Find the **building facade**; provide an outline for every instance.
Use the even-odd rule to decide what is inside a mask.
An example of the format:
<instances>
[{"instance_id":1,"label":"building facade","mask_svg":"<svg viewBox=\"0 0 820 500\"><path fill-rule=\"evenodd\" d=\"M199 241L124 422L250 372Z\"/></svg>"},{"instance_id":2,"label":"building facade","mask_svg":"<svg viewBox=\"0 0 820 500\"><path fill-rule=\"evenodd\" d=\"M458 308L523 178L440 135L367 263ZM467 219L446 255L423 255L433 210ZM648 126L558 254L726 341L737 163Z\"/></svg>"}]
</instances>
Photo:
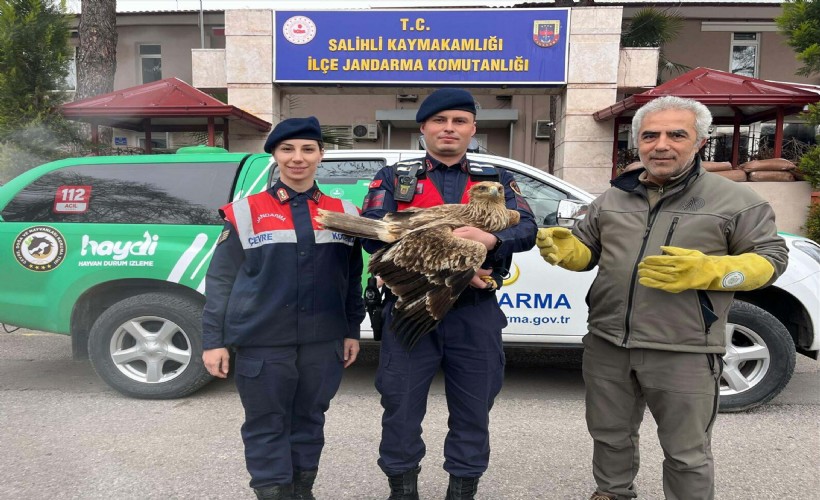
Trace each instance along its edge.
<instances>
[{"instance_id":1,"label":"building facade","mask_svg":"<svg viewBox=\"0 0 820 500\"><path fill-rule=\"evenodd\" d=\"M175 76L271 123L293 116L313 115L340 134L349 135L353 149L417 149L419 129L412 118L425 95L442 85L435 81L404 83L288 82L275 79L276 58L288 57L276 49L277 29L282 22L270 8L239 8L234 10L119 12L117 22L119 34L115 90L171 76ZM658 49L632 49L620 47L621 31L645 4L641 2L609 2L598 0L591 6L569 8L565 81L551 84L519 85L459 84L473 92L479 106L477 141L481 151L509 157L551 172L596 194L607 188L612 169L613 123L594 121L591 114L631 94L641 92L678 74L657 71ZM677 38L662 48L667 59L691 67L701 66L777 81L820 84L820 79L796 76L799 64L773 19L781 13L780 4L772 1L700 2L653 2L655 8L672 12L684 17L683 29ZM259 151L265 135L237 127L231 129L231 150ZM175 133L154 138L156 147L173 149L197 141L188 134ZM329 2L308 1L296 2L277 2L277 9L291 13L304 9L328 9ZM489 16L516 5L534 9L549 9L554 3L521 4L490 2ZM140 134L118 130L114 139L131 146L140 146ZM381 2L391 9L425 8L426 3L409 0L400 4ZM378 2L352 2L348 7L378 6ZM251 2L233 2L236 7L264 5Z\"/></svg>"}]
</instances>

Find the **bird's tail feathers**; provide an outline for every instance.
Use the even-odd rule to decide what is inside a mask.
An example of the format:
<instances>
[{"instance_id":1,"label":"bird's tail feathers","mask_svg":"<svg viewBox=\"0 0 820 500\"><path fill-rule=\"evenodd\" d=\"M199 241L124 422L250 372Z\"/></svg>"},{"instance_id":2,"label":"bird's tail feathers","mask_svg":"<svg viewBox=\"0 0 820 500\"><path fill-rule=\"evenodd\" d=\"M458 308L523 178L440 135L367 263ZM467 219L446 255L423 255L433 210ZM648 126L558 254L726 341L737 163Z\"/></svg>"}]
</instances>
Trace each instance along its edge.
<instances>
[{"instance_id":1,"label":"bird's tail feathers","mask_svg":"<svg viewBox=\"0 0 820 500\"><path fill-rule=\"evenodd\" d=\"M319 209L316 220L327 229L345 234L351 236L382 241L388 243L392 243L398 238L391 230L390 225L384 221L371 219L355 215Z\"/></svg>"}]
</instances>

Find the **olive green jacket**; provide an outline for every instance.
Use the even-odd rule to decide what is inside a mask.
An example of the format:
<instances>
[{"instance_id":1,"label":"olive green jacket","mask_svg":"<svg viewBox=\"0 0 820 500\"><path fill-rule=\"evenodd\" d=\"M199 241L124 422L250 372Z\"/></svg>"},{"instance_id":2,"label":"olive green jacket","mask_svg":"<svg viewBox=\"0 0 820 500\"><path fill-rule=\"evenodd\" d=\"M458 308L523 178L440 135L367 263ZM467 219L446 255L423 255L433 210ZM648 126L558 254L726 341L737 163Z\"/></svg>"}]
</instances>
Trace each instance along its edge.
<instances>
[{"instance_id":1,"label":"olive green jacket","mask_svg":"<svg viewBox=\"0 0 820 500\"><path fill-rule=\"evenodd\" d=\"M783 239L777 235L774 212L769 204L748 187L703 170L698 159L688 176L663 192L654 208L650 212L646 187L638 180L643 168L628 172L611 181L612 186L592 203L588 214L572 231L590 249L592 256L588 269L598 265L598 273L587 297L589 308L588 331L618 345L630 348L645 348L686 352L725 353L725 325L734 293L725 291L688 290L675 294L638 284L637 268L643 257L661 254L660 246L665 245L698 250L707 255L737 255L753 252L767 259L775 269L769 285L783 272L787 264L788 250Z\"/></svg>"}]
</instances>

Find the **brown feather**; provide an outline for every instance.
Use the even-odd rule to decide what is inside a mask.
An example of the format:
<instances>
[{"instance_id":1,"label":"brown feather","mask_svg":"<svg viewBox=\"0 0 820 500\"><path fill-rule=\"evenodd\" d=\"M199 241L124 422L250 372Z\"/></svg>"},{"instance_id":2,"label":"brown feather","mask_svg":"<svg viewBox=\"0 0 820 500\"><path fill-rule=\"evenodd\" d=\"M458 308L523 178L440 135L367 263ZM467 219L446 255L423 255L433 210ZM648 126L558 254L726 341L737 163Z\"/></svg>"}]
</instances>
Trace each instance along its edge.
<instances>
[{"instance_id":1,"label":"brown feather","mask_svg":"<svg viewBox=\"0 0 820 500\"><path fill-rule=\"evenodd\" d=\"M389 244L373 254L370 260L369 271L380 276L396 297L391 328L401 343L410 350L421 337L434 329L450 309L467 286L487 256L484 244L453 236L453 230L458 227L473 226L488 232L497 232L518 223L521 215L516 211L507 209L505 205L504 187L498 182L480 182L471 187L468 204L446 204L423 209L416 208L388 214L381 220L377 220L320 210L317 219L325 228L352 236L380 240Z\"/></svg>"}]
</instances>

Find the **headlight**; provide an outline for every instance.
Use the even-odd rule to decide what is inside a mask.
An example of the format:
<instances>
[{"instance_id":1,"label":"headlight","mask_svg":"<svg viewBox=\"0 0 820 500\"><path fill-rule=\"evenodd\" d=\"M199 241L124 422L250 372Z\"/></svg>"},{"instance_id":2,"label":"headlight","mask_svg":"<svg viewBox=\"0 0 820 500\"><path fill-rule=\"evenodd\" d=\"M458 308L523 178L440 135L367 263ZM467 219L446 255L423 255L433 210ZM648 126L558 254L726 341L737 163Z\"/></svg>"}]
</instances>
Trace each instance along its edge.
<instances>
[{"instance_id":1,"label":"headlight","mask_svg":"<svg viewBox=\"0 0 820 500\"><path fill-rule=\"evenodd\" d=\"M808 255L816 262L820 265L820 246L810 240L797 240L792 243L794 247Z\"/></svg>"}]
</instances>

